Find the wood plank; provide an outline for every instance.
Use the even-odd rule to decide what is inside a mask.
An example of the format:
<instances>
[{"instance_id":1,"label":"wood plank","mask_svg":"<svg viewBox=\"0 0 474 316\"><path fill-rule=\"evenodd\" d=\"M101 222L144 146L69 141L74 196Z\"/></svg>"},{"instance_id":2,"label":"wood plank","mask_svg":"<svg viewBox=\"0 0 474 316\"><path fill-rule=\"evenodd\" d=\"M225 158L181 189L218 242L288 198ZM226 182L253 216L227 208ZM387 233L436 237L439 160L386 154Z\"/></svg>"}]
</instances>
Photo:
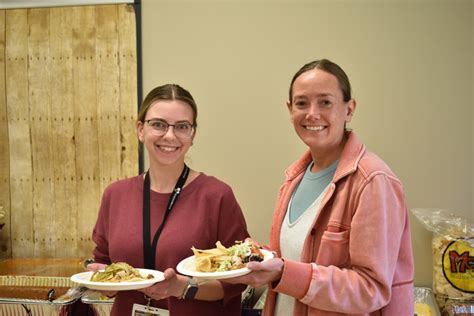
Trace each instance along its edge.
<instances>
[{"instance_id":1,"label":"wood plank","mask_svg":"<svg viewBox=\"0 0 474 316\"><path fill-rule=\"evenodd\" d=\"M138 141L136 131L136 124L138 108L137 99L137 58L136 45L137 41L136 34L136 23L134 10L131 5L119 5L119 48L120 87L119 91L120 95L120 116L121 120L120 124L121 136L121 178L134 176L138 174Z\"/></svg>"},{"instance_id":2,"label":"wood plank","mask_svg":"<svg viewBox=\"0 0 474 316\"><path fill-rule=\"evenodd\" d=\"M9 128L10 161L14 162L10 166L11 202L11 222L12 258L29 257L33 252L33 227L32 188L32 168L28 108L27 65L27 41L28 27L26 10L6 10L6 65L5 63L7 112Z\"/></svg>"},{"instance_id":3,"label":"wood plank","mask_svg":"<svg viewBox=\"0 0 474 316\"><path fill-rule=\"evenodd\" d=\"M54 197L53 214L54 220L52 224L55 231L55 246L53 258L65 258L77 256L77 213L75 153L74 124L74 114L72 38L72 10L68 8L55 8L50 10L50 51L51 57L50 70L54 83L51 87L51 108L52 120L51 124L53 132L51 142L55 154L52 158L53 169Z\"/></svg>"},{"instance_id":4,"label":"wood plank","mask_svg":"<svg viewBox=\"0 0 474 316\"><path fill-rule=\"evenodd\" d=\"M90 254L93 248L93 244L91 240L91 232L96 220L96 216L100 201L98 136L97 111L97 85L96 70L97 66L96 53L96 22L95 8L90 6L73 7L73 18L72 22L73 34L73 69L74 109L75 117L74 122L76 153L76 179L78 214L77 228L78 232L78 255Z\"/></svg>"},{"instance_id":5,"label":"wood plank","mask_svg":"<svg viewBox=\"0 0 474 316\"><path fill-rule=\"evenodd\" d=\"M0 10L0 259L9 258L11 257L11 236L10 213L10 171L9 148L9 138L7 111L5 84L6 86L5 69L5 10Z\"/></svg>"},{"instance_id":6,"label":"wood plank","mask_svg":"<svg viewBox=\"0 0 474 316\"><path fill-rule=\"evenodd\" d=\"M118 18L117 6L107 6L96 6L97 44L96 48L98 61L97 66L97 100L99 123L99 159L100 191L102 192L108 184L119 179L121 166L120 157L121 144L120 143L120 128L119 87L118 46L118 32L117 28Z\"/></svg>"},{"instance_id":7,"label":"wood plank","mask_svg":"<svg viewBox=\"0 0 474 316\"><path fill-rule=\"evenodd\" d=\"M28 39L28 82L29 104L29 117L31 136L31 156L33 168L33 211L34 257L51 257L54 253L55 232L52 225L55 220L51 207L54 203L53 190L52 168L51 164L53 153L50 140L52 132L50 106L51 97L50 92L50 81L49 22L49 9L28 9L29 34Z\"/></svg>"}]
</instances>

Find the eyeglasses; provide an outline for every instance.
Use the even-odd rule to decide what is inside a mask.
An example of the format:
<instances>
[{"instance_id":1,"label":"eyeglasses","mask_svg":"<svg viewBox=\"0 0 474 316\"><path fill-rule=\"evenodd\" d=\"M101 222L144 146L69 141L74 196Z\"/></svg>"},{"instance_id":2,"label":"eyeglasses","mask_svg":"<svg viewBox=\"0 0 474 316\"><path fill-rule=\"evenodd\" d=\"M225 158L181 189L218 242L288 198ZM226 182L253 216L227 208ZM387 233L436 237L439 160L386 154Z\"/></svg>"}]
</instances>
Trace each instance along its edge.
<instances>
[{"instance_id":1,"label":"eyeglasses","mask_svg":"<svg viewBox=\"0 0 474 316\"><path fill-rule=\"evenodd\" d=\"M173 127L173 131L176 137L181 138L189 138L193 136L195 126L187 122L179 122L175 124L170 124L164 120L158 119L150 119L144 121L159 135L164 135L167 133L170 126Z\"/></svg>"}]
</instances>

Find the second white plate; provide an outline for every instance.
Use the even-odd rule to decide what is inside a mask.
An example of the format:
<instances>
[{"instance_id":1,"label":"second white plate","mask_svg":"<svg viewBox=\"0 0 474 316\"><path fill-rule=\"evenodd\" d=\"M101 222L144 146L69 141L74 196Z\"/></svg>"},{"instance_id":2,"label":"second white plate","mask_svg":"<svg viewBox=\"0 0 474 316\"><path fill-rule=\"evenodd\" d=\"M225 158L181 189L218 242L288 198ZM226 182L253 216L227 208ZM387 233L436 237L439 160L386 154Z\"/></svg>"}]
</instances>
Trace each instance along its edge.
<instances>
[{"instance_id":1,"label":"second white plate","mask_svg":"<svg viewBox=\"0 0 474 316\"><path fill-rule=\"evenodd\" d=\"M106 291L117 291L132 290L144 288L151 286L155 283L163 281L164 279L163 273L161 271L146 269L137 269L143 277L150 274L154 276L152 279L147 279L142 281L128 282L95 282L89 281L93 273L92 271L84 272L76 274L71 277L71 281L82 285L90 289Z\"/></svg>"},{"instance_id":2,"label":"second white plate","mask_svg":"<svg viewBox=\"0 0 474 316\"><path fill-rule=\"evenodd\" d=\"M195 270L194 255L189 257L179 262L176 268L178 272L185 275L192 276L197 278L206 279L220 279L231 278L241 276L250 273L249 269L245 267L240 269L228 271L220 272L200 272ZM268 260L273 258L273 253L270 251L264 249L260 249L264 255L264 261Z\"/></svg>"}]
</instances>

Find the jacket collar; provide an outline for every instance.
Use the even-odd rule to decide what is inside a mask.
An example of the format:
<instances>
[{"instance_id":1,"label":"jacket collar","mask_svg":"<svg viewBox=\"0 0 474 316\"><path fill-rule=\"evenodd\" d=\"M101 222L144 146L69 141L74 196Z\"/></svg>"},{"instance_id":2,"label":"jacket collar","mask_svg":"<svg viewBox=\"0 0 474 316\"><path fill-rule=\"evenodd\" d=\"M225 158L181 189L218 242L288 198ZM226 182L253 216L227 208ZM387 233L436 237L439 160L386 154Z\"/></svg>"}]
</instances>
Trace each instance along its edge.
<instances>
[{"instance_id":1,"label":"jacket collar","mask_svg":"<svg viewBox=\"0 0 474 316\"><path fill-rule=\"evenodd\" d=\"M356 171L359 162L365 150L365 145L362 144L354 132L348 131L346 134L348 139L342 152L339 163L334 176L333 182L337 182L342 178ZM291 181L303 172L304 172L308 165L312 160L311 151L307 150L300 159L296 161L286 169L286 180Z\"/></svg>"}]
</instances>

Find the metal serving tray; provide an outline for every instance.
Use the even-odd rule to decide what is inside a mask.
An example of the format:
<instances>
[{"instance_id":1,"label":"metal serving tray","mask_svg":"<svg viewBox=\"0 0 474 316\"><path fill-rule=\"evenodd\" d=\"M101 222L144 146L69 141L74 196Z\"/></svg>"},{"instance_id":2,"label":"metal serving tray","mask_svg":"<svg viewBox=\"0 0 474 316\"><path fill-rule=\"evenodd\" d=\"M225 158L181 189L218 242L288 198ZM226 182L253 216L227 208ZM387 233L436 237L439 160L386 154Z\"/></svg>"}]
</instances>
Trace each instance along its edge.
<instances>
[{"instance_id":1,"label":"metal serving tray","mask_svg":"<svg viewBox=\"0 0 474 316\"><path fill-rule=\"evenodd\" d=\"M31 315L45 316L59 315L64 307L75 302L81 296L85 289L75 288L71 288L72 284L68 278L56 277L24 276L14 276L8 275L6 276L0 276L0 315L4 316L17 315Z\"/></svg>"},{"instance_id":2,"label":"metal serving tray","mask_svg":"<svg viewBox=\"0 0 474 316\"><path fill-rule=\"evenodd\" d=\"M103 295L99 292L91 290L87 290L82 296L81 299L82 303L91 305L93 309L97 316L109 316L111 311L114 300L113 298L109 298Z\"/></svg>"}]
</instances>

